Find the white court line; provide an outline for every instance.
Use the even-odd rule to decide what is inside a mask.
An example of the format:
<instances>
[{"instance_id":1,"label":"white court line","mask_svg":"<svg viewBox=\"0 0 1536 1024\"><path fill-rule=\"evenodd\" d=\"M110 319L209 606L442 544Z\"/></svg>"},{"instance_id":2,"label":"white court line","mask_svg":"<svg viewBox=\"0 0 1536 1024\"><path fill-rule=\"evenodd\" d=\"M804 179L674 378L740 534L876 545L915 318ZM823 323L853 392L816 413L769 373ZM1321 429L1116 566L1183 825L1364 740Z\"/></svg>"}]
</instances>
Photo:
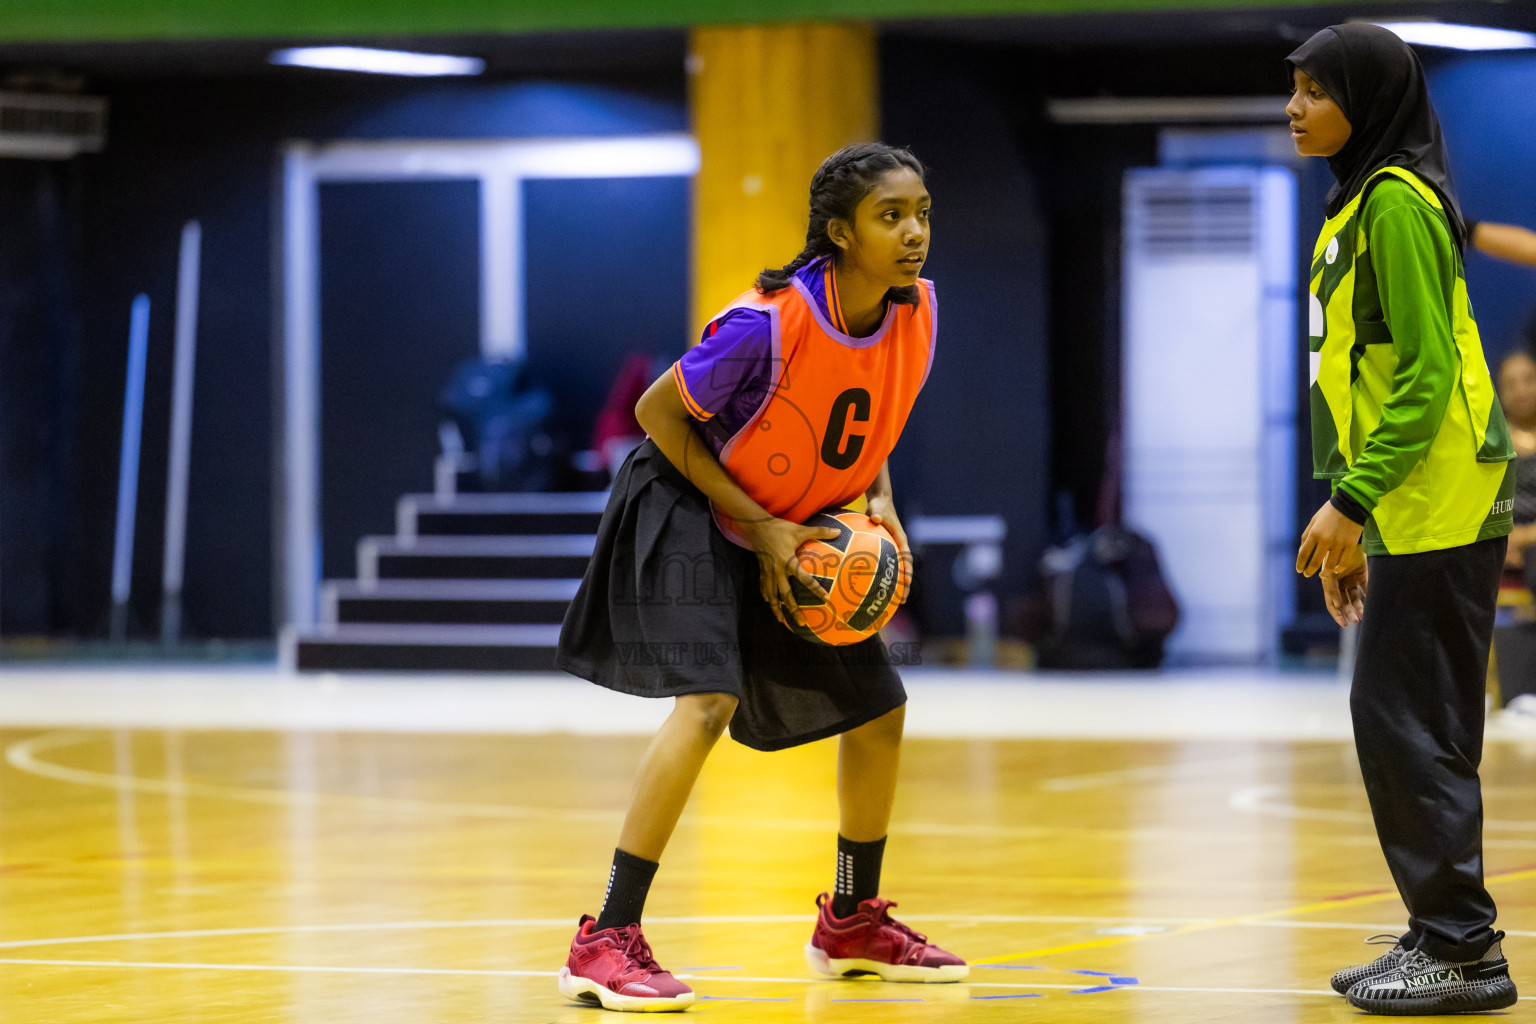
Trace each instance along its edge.
<instances>
[{"instance_id":1,"label":"white court line","mask_svg":"<svg viewBox=\"0 0 1536 1024\"><path fill-rule=\"evenodd\" d=\"M192 970L244 972L271 972L425 976L463 976L555 978L559 972L499 969L406 968L308 965L181 963L173 962L131 961L57 960L34 958L0 958L0 965L77 967L87 968ZM1312 989L1168 986L1138 985L1107 985L1109 990L1168 993L1292 995L1339 998L1332 990ZM831 985L844 983L836 979L792 977L711 977L703 980L684 974L677 977L721 983ZM958 982L967 988L1077 990L1094 986L1091 981L1085 984L978 982ZM1521 1001L1536 1000L1536 996L1526 996Z\"/></svg>"},{"instance_id":2,"label":"white court line","mask_svg":"<svg viewBox=\"0 0 1536 1024\"><path fill-rule=\"evenodd\" d=\"M50 732L11 744L5 751L5 762L19 771L72 784L117 790L125 788L150 794L200 797L272 805L306 805L330 801L413 812L522 820L531 819L611 825L623 819L622 810L573 810L512 805L417 800L384 796L258 788L209 783L175 781L76 768L40 759L40 753L103 740L101 734L69 730ZM1062 834L1060 828L907 822L892 824L891 832L902 835L1029 839ZM683 821L689 825L769 828L782 831L826 832L836 826L835 819L770 819L685 815ZM1164 833L1169 838L1189 839L1188 833L1148 831L1148 839Z\"/></svg>"},{"instance_id":3,"label":"white court line","mask_svg":"<svg viewBox=\"0 0 1536 1024\"><path fill-rule=\"evenodd\" d=\"M460 921L375 922L348 924L306 925L128 933L0 942L0 948L242 935L506 927L570 927L568 918L466 920ZM558 972L543 970L437 968L263 964L27 958L0 958L0 965L96 968L435 976L556 977ZM1097 917L1053 915L911 915L907 920L1012 923L1095 923L1147 921L1174 923L1204 922L1210 919ZM1166 993L1336 996L1333 990L1143 985L1111 987ZM720 916L652 917L651 924L803 923L805 915L744 915ZM1392 928L1382 925L1361 923L1246 920L1235 923L1246 926L1367 930ZM797 977L712 976L702 979L713 982L781 984L832 984L834 980ZM993 982L964 982L978 988L1073 990L1092 987L1091 983ZM1508 935L1536 938L1536 932L1508 931ZM677 977L700 981L696 974L682 972ZM1521 1000L1536 1000L1534 995Z\"/></svg>"},{"instance_id":4,"label":"white court line","mask_svg":"<svg viewBox=\"0 0 1536 1024\"><path fill-rule=\"evenodd\" d=\"M386 931L410 931L491 928L568 928L573 925L569 917L551 918L493 919L442 921L405 921L263 926L86 935L0 941L0 950L45 946L241 936ZM1211 918L1046 915L903 914L905 920L927 923L993 924L1147 924L1204 925L1217 923ZM802 924L809 918L804 914L761 915L652 916L646 919L653 925ZM1236 925L1248 927L1343 930L1389 932L1400 926L1380 923L1328 922L1251 918L1235 921ZM1506 930L1505 935L1536 938L1536 931Z\"/></svg>"},{"instance_id":5,"label":"white court line","mask_svg":"<svg viewBox=\"0 0 1536 1024\"><path fill-rule=\"evenodd\" d=\"M206 929L111 934L0 941L0 949L55 945L164 940L169 939L312 933L479 928L570 928L574 925L569 917L527 919L493 919L462 921L422 921L350 923ZM969 915L915 914L902 916L904 920L928 922L994 923L1175 924L1209 924L1213 919L1195 918L1102 917L1052 915ZM647 916L650 925L768 924L801 924L812 919L810 914L791 915L683 916Z\"/></svg>"},{"instance_id":6,"label":"white court line","mask_svg":"<svg viewBox=\"0 0 1536 1024\"><path fill-rule=\"evenodd\" d=\"M1304 807L1278 798L1286 792L1286 786L1267 784L1246 787L1235 791L1228 797L1228 804L1231 808L1274 817L1303 820L1315 820L1367 825L1374 824L1369 812ZM1495 819L1484 819L1484 828L1511 831L1536 831L1536 822Z\"/></svg>"},{"instance_id":7,"label":"white court line","mask_svg":"<svg viewBox=\"0 0 1536 1024\"><path fill-rule=\"evenodd\" d=\"M1066 792L1136 782L1182 781L1226 774L1235 769L1250 768L1258 758L1253 754L1199 761L1145 766L1108 771L1053 777L1040 783L1038 788L1050 792Z\"/></svg>"},{"instance_id":8,"label":"white court line","mask_svg":"<svg viewBox=\"0 0 1536 1024\"><path fill-rule=\"evenodd\" d=\"M387 796L274 789L153 778L76 768L43 760L39 754L103 740L102 733L60 729L15 742L5 749L5 761L17 770L71 784L118 790L125 789L157 795L229 800L267 805L313 805L325 801L417 813L523 820L545 820L610 825L623 819L621 810L573 810L513 805L419 800ZM1073 826L1017 826L927 822L896 822L891 825L892 834L933 837L1039 839L1071 834L1098 836L1113 834L1140 841L1200 841L1240 844L1269 841L1266 837L1237 834L1194 833L1164 829L1096 829ZM769 819L685 814L682 821L688 825L823 833L835 827L835 819ZM1375 836L1334 836L1332 842L1376 845ZM1528 841L1489 841L1485 845L1504 844L1523 849L1536 847L1536 839Z\"/></svg>"},{"instance_id":9,"label":"white court line","mask_svg":"<svg viewBox=\"0 0 1536 1024\"><path fill-rule=\"evenodd\" d=\"M57 960L37 958L0 958L0 965L51 966L185 970L216 970L238 972L271 972L470 976L555 978L559 972L500 969L470 969L260 964L234 964L140 961ZM1109 986L1116 990L1187 992L1319 995L1338 996L1329 990L1258 989L1144 986ZM723 983L831 985L846 984L838 979L793 977L765 977L713 976L702 980L683 974L677 977ZM1066 984L1013 982L960 982L968 988L1076 990L1095 986L1099 982L1107 983L1107 978Z\"/></svg>"},{"instance_id":10,"label":"white court line","mask_svg":"<svg viewBox=\"0 0 1536 1024\"><path fill-rule=\"evenodd\" d=\"M1286 791L1284 786L1266 784L1245 787L1232 792L1228 799L1228 806L1233 809L1274 817L1299 820L1313 820L1365 825L1373 825L1373 820L1367 812L1318 808L1307 808L1273 799Z\"/></svg>"},{"instance_id":11,"label":"white court line","mask_svg":"<svg viewBox=\"0 0 1536 1024\"><path fill-rule=\"evenodd\" d=\"M99 788L124 789L161 795L194 796L278 805L309 804L335 799L407 810L492 817L549 819L608 823L622 819L621 811L574 811L504 805L422 801L401 798L259 788L149 778L75 768L41 760L38 753L101 740L101 734L58 730L11 744L5 751L5 761L17 770L55 780ZM826 828L826 822L807 823L807 827Z\"/></svg>"},{"instance_id":12,"label":"white court line","mask_svg":"<svg viewBox=\"0 0 1536 1024\"><path fill-rule=\"evenodd\" d=\"M0 965L50 966L223 971L413 975L484 976L513 977L556 977L558 972L551 971L425 968L267 964L227 964L184 962L78 960L31 958L0 958Z\"/></svg>"},{"instance_id":13,"label":"white court line","mask_svg":"<svg viewBox=\"0 0 1536 1024\"><path fill-rule=\"evenodd\" d=\"M621 811L573 810L512 805L415 800L395 797L271 789L150 778L76 768L41 759L41 753L101 740L101 734L76 730L56 730L11 744L5 751L5 761L17 770L58 781L100 788L127 789L160 795L191 796L275 805L313 804L327 800L416 812L523 820L536 819L609 825L623 817ZM1273 799L1284 791L1281 786L1259 785L1238 790L1228 797L1229 807L1272 817L1323 820L1370 826L1369 816L1360 812L1305 808ZM892 833L933 837L1031 839L1071 832L1103 832L1108 830L899 821L891 826ZM739 819L686 815L683 820L692 825L749 826L786 831L826 831L832 822L818 819ZM1136 769L1047 780L1044 786L1073 786L1178 774L1180 766L1147 766ZM1155 829L1127 830L1126 836L1146 840L1161 838L1188 840L1191 835ZM1536 823L1485 820L1486 828L1520 831L1536 830ZM1525 849L1536 846L1536 840L1486 839L1487 847ZM1255 836L1206 836L1207 841L1252 842ZM1232 762L1223 759L1202 763L1202 774ZM1345 837L1336 842L1374 842L1374 837Z\"/></svg>"},{"instance_id":14,"label":"white court line","mask_svg":"<svg viewBox=\"0 0 1536 1024\"><path fill-rule=\"evenodd\" d=\"M1237 923L1242 926L1258 927L1332 929L1364 931L1374 931L1378 933L1399 933L1403 928L1403 923L1391 924L1363 924L1334 922L1294 921L1274 919L1264 920L1244 920ZM1536 931L1513 930L1503 929L1505 936L1536 937Z\"/></svg>"},{"instance_id":15,"label":"white court line","mask_svg":"<svg viewBox=\"0 0 1536 1024\"><path fill-rule=\"evenodd\" d=\"M345 924L272 926L127 933L0 941L0 949L9 949L42 946L241 936L378 931L511 927L574 927L570 918L426 922L389 922ZM780 918L753 918L754 922L778 922ZM803 916L792 918L785 916L783 920L801 921L807 919ZM664 922L668 919L652 919L652 923Z\"/></svg>"},{"instance_id":16,"label":"white court line","mask_svg":"<svg viewBox=\"0 0 1536 1024\"><path fill-rule=\"evenodd\" d=\"M1087 923L1150 924L1215 924L1219 919L1213 918L1199 918L1128 916L1034 915L984 915L902 914L903 920L926 921L996 923Z\"/></svg>"},{"instance_id":17,"label":"white court line","mask_svg":"<svg viewBox=\"0 0 1536 1024\"><path fill-rule=\"evenodd\" d=\"M259 964L26 958L0 958L0 965L54 966L116 968L211 970L231 971L419 975L556 978L560 972L548 970L469 969L327 965ZM733 983L810 984L842 984L841 980L828 978L712 976L702 980ZM1085 988L1107 979L1086 979L1076 983L966 982L970 987L1034 989L1038 988L1071 990ZM684 972L676 977L701 980Z\"/></svg>"},{"instance_id":18,"label":"white court line","mask_svg":"<svg viewBox=\"0 0 1536 1024\"><path fill-rule=\"evenodd\" d=\"M1338 999L1339 995L1331 989L1325 990L1315 989L1258 988L1212 987L1154 986L1138 985L1134 986L1120 986L1115 990L1139 990L1153 992L1202 993L1217 994L1260 994L1316 996L1326 996Z\"/></svg>"}]
</instances>

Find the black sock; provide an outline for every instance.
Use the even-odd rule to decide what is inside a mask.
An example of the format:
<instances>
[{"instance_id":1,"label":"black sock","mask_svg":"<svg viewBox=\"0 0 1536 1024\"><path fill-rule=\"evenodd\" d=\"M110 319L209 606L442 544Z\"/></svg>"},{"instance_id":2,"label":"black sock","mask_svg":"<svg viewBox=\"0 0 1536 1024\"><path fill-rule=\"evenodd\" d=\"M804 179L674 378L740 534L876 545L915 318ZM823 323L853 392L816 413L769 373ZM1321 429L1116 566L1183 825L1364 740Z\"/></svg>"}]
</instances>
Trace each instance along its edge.
<instances>
[{"instance_id":1,"label":"black sock","mask_svg":"<svg viewBox=\"0 0 1536 1024\"><path fill-rule=\"evenodd\" d=\"M616 848L604 903L593 930L622 927L639 923L650 886L659 864Z\"/></svg>"},{"instance_id":2,"label":"black sock","mask_svg":"<svg viewBox=\"0 0 1536 1024\"><path fill-rule=\"evenodd\" d=\"M831 911L836 918L847 918L857 912L859 903L878 896L882 860L886 838L871 842L853 842L839 835L837 842L837 872Z\"/></svg>"}]
</instances>

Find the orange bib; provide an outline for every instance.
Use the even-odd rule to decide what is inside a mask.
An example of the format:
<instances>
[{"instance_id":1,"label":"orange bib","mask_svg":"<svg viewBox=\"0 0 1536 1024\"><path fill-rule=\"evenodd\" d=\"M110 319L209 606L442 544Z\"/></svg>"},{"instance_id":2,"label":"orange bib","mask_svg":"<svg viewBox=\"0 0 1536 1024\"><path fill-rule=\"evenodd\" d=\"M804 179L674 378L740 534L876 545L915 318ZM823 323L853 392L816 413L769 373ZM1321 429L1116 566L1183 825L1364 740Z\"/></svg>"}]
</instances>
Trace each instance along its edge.
<instances>
[{"instance_id":1,"label":"orange bib","mask_svg":"<svg viewBox=\"0 0 1536 1024\"><path fill-rule=\"evenodd\" d=\"M930 368L936 335L936 304L932 281L919 280L917 307L892 303L880 328L868 338L855 338L835 330L798 278L790 286L766 296L754 290L743 293L719 315L739 307L767 311L772 325L771 384L759 409L722 449L719 460L740 486L772 515L799 523L821 509L846 506L868 490L897 442ZM715 521L726 537L741 546L750 546L731 521L715 508Z\"/></svg>"}]
</instances>

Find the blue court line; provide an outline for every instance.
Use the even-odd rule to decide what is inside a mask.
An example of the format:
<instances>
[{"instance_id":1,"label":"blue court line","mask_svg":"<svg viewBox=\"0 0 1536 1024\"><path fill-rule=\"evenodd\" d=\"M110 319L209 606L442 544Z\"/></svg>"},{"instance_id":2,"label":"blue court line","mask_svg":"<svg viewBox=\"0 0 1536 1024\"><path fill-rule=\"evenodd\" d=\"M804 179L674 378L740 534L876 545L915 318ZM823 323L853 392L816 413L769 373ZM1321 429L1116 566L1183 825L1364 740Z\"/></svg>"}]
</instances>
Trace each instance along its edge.
<instances>
[{"instance_id":1,"label":"blue court line","mask_svg":"<svg viewBox=\"0 0 1536 1024\"><path fill-rule=\"evenodd\" d=\"M1074 973L1091 976L1107 978L1112 985L1136 985L1140 983L1138 978L1116 974L1115 972L1083 969L1068 969L1062 973Z\"/></svg>"},{"instance_id":2,"label":"blue court line","mask_svg":"<svg viewBox=\"0 0 1536 1024\"><path fill-rule=\"evenodd\" d=\"M1076 990L1072 990L1069 994L1089 994L1115 990L1120 986L1110 985L1103 985Z\"/></svg>"},{"instance_id":3,"label":"blue court line","mask_svg":"<svg viewBox=\"0 0 1536 1024\"><path fill-rule=\"evenodd\" d=\"M706 995L697 995L696 998L700 1000L727 1001L748 1001L771 1002L791 1002L796 1000L789 998L751 997L726 997Z\"/></svg>"},{"instance_id":4,"label":"blue court line","mask_svg":"<svg viewBox=\"0 0 1536 1024\"><path fill-rule=\"evenodd\" d=\"M986 995L974 995L969 998L976 1000L994 1000L1011 999L1034 998L1041 998L1042 994L1032 993L1026 994Z\"/></svg>"}]
</instances>

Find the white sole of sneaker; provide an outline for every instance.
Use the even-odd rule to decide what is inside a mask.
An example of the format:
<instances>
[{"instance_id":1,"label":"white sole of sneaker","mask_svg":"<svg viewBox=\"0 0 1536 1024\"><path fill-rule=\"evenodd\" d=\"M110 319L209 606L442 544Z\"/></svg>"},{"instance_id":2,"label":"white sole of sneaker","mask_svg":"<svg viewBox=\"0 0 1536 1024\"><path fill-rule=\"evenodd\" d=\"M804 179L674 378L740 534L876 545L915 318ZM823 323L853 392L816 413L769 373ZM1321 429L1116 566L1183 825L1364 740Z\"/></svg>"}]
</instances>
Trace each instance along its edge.
<instances>
[{"instance_id":1,"label":"white sole of sneaker","mask_svg":"<svg viewBox=\"0 0 1536 1024\"><path fill-rule=\"evenodd\" d=\"M829 958L825 952L809 943L804 950L811 970L824 976L836 978L869 974L877 976L883 981L911 983L951 983L963 980L969 975L969 966L964 964L935 967L922 967L890 964L857 958L839 959Z\"/></svg>"},{"instance_id":2,"label":"white sole of sneaker","mask_svg":"<svg viewBox=\"0 0 1536 1024\"><path fill-rule=\"evenodd\" d=\"M678 1012L688 1009L696 999L693 992L670 998L653 998L626 996L615 992L588 979L573 975L567 967L562 967L559 973L558 983L559 991L568 998L587 1004L597 1003L605 1010L624 1012Z\"/></svg>"}]
</instances>

